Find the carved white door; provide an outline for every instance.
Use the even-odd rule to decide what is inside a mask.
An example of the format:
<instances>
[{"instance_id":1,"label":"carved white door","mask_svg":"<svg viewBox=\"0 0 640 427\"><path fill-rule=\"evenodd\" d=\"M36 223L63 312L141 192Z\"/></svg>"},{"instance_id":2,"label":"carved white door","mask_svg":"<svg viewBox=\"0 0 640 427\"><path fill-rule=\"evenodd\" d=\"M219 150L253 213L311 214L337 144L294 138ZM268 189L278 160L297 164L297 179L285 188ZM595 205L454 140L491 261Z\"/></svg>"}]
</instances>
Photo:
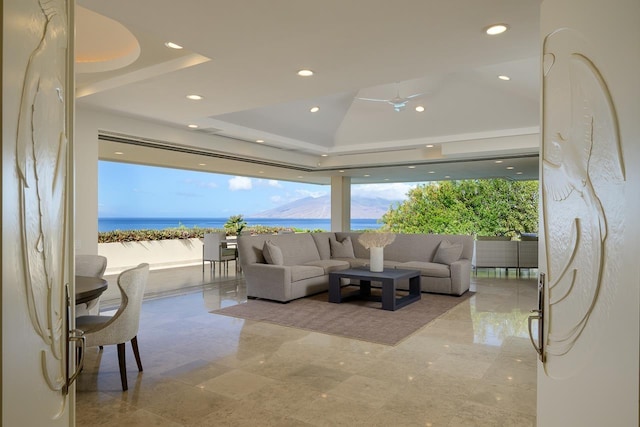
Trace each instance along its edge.
<instances>
[{"instance_id":1,"label":"carved white door","mask_svg":"<svg viewBox=\"0 0 640 427\"><path fill-rule=\"evenodd\" d=\"M639 357L638 344L639 340L640 188L640 123L638 71L640 67L640 1L574 0L544 0L541 11L541 31L543 56L541 192L542 196L541 273L545 274L542 337L544 363L540 360L538 368L538 426L638 426Z\"/></svg>"},{"instance_id":2,"label":"carved white door","mask_svg":"<svg viewBox=\"0 0 640 427\"><path fill-rule=\"evenodd\" d=\"M67 309L65 289L73 262L70 242L72 182L69 139L73 106L73 65L71 61L73 0L3 0L2 118L2 421L3 426L73 426L73 387L69 393L66 386L67 366Z\"/></svg>"}]
</instances>

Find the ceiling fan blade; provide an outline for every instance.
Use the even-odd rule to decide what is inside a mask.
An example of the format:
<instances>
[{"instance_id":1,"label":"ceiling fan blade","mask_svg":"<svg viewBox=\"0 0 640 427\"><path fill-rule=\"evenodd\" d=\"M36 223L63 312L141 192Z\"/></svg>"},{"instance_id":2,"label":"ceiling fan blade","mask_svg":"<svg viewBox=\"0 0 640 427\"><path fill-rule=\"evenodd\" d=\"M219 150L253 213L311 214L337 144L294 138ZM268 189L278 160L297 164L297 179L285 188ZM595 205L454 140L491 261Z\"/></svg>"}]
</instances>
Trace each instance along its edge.
<instances>
[{"instance_id":1,"label":"ceiling fan blade","mask_svg":"<svg viewBox=\"0 0 640 427\"><path fill-rule=\"evenodd\" d=\"M422 96L423 95L425 94L423 93L416 93L418 94L414 94L407 97L404 99L410 99Z\"/></svg>"},{"instance_id":2,"label":"ceiling fan blade","mask_svg":"<svg viewBox=\"0 0 640 427\"><path fill-rule=\"evenodd\" d=\"M361 100L377 102L389 102L390 100L385 99L381 99L363 98L356 98L360 100Z\"/></svg>"}]
</instances>

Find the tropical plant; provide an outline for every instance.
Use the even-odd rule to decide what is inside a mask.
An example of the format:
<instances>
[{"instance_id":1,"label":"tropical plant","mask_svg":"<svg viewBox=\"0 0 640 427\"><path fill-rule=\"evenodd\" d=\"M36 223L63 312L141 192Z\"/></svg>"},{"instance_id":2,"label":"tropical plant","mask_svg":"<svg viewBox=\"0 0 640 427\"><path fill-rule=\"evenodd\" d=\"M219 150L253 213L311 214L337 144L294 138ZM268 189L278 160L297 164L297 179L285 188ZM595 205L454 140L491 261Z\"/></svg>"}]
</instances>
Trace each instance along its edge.
<instances>
[{"instance_id":1,"label":"tropical plant","mask_svg":"<svg viewBox=\"0 0 640 427\"><path fill-rule=\"evenodd\" d=\"M247 225L246 221L244 220L243 215L232 215L227 221L224 225L224 227L228 232L228 234L239 236Z\"/></svg>"}]
</instances>

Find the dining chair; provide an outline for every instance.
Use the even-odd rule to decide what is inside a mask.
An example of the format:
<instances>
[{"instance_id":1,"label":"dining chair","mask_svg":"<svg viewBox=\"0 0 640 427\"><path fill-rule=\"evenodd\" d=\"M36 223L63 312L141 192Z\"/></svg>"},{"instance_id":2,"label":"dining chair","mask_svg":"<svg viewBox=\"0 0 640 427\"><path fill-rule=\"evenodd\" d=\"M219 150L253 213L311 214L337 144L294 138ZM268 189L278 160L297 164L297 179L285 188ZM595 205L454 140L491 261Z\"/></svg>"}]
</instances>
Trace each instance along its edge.
<instances>
[{"instance_id":1,"label":"dining chair","mask_svg":"<svg viewBox=\"0 0 640 427\"><path fill-rule=\"evenodd\" d=\"M107 263L107 258L100 255L75 255L75 275L80 276L102 278L106 269ZM99 314L99 297L85 303L77 304L75 312L76 313L76 317L84 315L95 315Z\"/></svg>"},{"instance_id":2,"label":"dining chair","mask_svg":"<svg viewBox=\"0 0 640 427\"><path fill-rule=\"evenodd\" d=\"M225 263L226 269L228 272L228 261L237 260L237 252L236 248L228 247L226 240L226 232L220 232L218 233L204 233L203 252L202 269L204 274L204 266L206 261L210 262L210 267L213 273L215 273L215 264L217 261L220 265L220 272L222 272L222 263Z\"/></svg>"},{"instance_id":3,"label":"dining chair","mask_svg":"<svg viewBox=\"0 0 640 427\"><path fill-rule=\"evenodd\" d=\"M131 342L139 373L143 371L138 346L137 337L141 306L145 288L149 273L149 264L143 263L134 268L122 272L118 277L117 282L121 295L121 304L114 316L81 316L76 319L76 328L83 331L87 347L110 345L117 345L117 349L121 381L123 392L128 389L126 372L125 345L127 341Z\"/></svg>"}]
</instances>

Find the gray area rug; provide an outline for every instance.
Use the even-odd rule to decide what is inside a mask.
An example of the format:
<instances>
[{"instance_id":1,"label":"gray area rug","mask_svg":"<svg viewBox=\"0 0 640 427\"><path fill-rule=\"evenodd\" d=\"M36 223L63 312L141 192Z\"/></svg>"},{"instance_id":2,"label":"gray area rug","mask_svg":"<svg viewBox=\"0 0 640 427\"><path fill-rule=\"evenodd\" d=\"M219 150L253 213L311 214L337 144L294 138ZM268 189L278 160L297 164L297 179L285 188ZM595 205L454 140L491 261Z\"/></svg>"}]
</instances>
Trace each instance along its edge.
<instances>
[{"instance_id":1,"label":"gray area rug","mask_svg":"<svg viewBox=\"0 0 640 427\"><path fill-rule=\"evenodd\" d=\"M249 300L245 303L212 311L212 313L257 321L261 321L318 332L388 345L395 345L428 323L474 295L474 292L467 292L461 297L423 293L421 299L396 311L381 310L379 302L353 300L339 304L328 303L328 292L292 301L286 304L263 300Z\"/></svg>"}]
</instances>

